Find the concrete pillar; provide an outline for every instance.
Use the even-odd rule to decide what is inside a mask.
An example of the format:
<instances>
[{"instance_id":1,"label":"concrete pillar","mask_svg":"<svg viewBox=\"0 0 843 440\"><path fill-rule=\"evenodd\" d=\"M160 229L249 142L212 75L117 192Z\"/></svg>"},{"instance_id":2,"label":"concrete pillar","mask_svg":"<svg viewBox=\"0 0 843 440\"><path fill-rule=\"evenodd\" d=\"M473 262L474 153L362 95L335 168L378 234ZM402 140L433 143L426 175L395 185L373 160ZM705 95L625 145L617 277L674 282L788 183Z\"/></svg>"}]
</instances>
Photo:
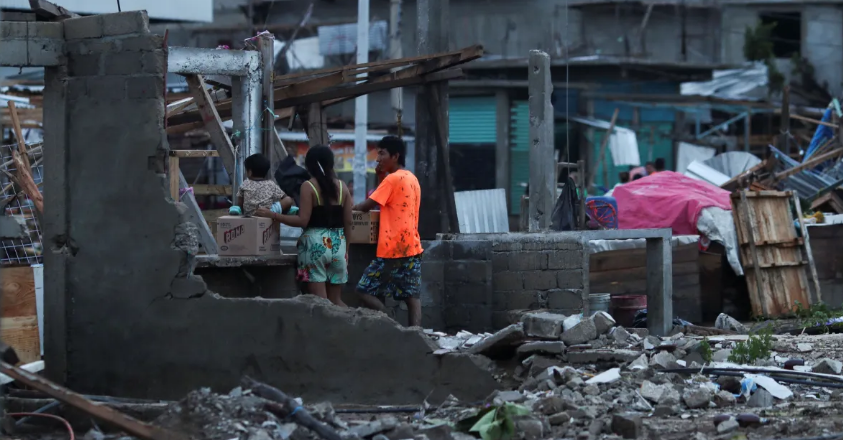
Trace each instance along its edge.
<instances>
[{"instance_id":1,"label":"concrete pillar","mask_svg":"<svg viewBox=\"0 0 843 440\"><path fill-rule=\"evenodd\" d=\"M672 248L670 238L646 238L647 308L647 323L650 334L658 336L664 336L669 334L673 326L672 269Z\"/></svg>"},{"instance_id":2,"label":"concrete pillar","mask_svg":"<svg viewBox=\"0 0 843 440\"><path fill-rule=\"evenodd\" d=\"M508 208L510 205L511 190L510 179L510 120L511 116L510 111L510 98L507 90L498 90L496 93L497 106L496 111L496 152L495 156L496 166L496 188L505 188Z\"/></svg>"},{"instance_id":3,"label":"concrete pillar","mask_svg":"<svg viewBox=\"0 0 843 440\"><path fill-rule=\"evenodd\" d=\"M432 119L429 102L434 90L438 90L439 104L438 111L441 120L448 122L448 87L446 82L439 82L420 87L416 100L416 173L421 189L421 208L419 226L419 232L422 239L435 239L436 234L448 230L448 218L444 195L441 191L439 181L445 177L443 171L438 169L439 158L437 152L436 135L436 122ZM449 24L449 0L418 0L417 12L418 55L441 53L449 50L448 28ZM445 132L447 140L447 124L442 128Z\"/></svg>"},{"instance_id":4,"label":"concrete pillar","mask_svg":"<svg viewBox=\"0 0 843 440\"><path fill-rule=\"evenodd\" d=\"M530 184L528 229L532 232L548 229L556 197L556 179L554 153L554 118L551 100L552 88L549 56L542 51L534 50L530 52L528 64L528 79L530 126Z\"/></svg>"}]
</instances>

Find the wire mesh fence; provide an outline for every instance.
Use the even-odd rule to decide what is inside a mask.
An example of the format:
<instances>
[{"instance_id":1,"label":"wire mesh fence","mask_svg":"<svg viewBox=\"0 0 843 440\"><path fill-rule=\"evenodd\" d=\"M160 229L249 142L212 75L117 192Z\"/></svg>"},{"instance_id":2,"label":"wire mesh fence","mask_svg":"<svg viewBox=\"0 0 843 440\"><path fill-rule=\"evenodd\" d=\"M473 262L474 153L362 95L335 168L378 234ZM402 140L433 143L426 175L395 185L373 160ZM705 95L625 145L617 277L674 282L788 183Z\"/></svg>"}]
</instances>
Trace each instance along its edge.
<instances>
[{"instance_id":1,"label":"wire mesh fence","mask_svg":"<svg viewBox=\"0 0 843 440\"><path fill-rule=\"evenodd\" d=\"M15 175L16 169L11 152L17 149L17 144L0 145L0 184L2 191L0 198L0 205L5 216L19 216L25 218L27 229L27 237L18 239L0 240L0 247L2 251L0 255L0 265L7 266L28 265L42 263L42 239L40 226L35 214L35 207L31 200L17 186L13 185L7 174ZM27 150L31 153L32 175L34 181L41 191L43 191L42 183L43 179L43 161L41 155L42 144L27 145Z\"/></svg>"}]
</instances>

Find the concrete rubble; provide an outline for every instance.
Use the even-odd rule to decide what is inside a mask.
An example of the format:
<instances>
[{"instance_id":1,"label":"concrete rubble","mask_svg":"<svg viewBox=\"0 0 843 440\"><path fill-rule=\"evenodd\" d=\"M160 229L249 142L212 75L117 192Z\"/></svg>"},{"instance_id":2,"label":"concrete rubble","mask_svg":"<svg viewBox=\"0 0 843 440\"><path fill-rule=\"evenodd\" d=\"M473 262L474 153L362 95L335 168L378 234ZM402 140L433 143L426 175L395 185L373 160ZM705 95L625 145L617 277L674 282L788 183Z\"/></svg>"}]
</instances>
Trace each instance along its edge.
<instances>
[{"instance_id":1,"label":"concrete rubble","mask_svg":"<svg viewBox=\"0 0 843 440\"><path fill-rule=\"evenodd\" d=\"M490 367L501 388L481 401L462 401L451 395L443 401L408 402L406 406L333 407L329 402L297 402L343 440L468 440L478 438L484 414L495 410L497 419L506 421L514 428L512 439L529 440L565 438L586 440L652 438L683 439L726 439L740 432L749 439L772 438L805 410L805 404L838 405L842 393L821 386L786 383L787 374L814 372L817 378L842 382L838 361L823 354L825 343L817 337L778 337L768 359L757 359L752 366L722 362L688 361L719 350L730 350L747 337L740 335L703 338L692 334L677 333L667 337L657 337L616 326L613 318L602 315L576 319L547 312L525 314L523 320L492 334L462 331L454 335L426 330L424 334L434 349L430 355L438 357L461 355L490 356ZM153 423L198 438L214 440L299 440L323 438L286 418L280 418L265 409L264 400L239 387L228 394L217 394L207 389L196 390L165 409ZM792 371L779 368L810 339L817 357L806 359L804 367ZM796 432L817 433L817 427L807 423ZM724 369L727 374L710 374L705 368ZM112 435L96 434L89 437L110 440ZM492 435L491 440L506 440ZM578 341L570 345L564 339Z\"/></svg>"}]
</instances>

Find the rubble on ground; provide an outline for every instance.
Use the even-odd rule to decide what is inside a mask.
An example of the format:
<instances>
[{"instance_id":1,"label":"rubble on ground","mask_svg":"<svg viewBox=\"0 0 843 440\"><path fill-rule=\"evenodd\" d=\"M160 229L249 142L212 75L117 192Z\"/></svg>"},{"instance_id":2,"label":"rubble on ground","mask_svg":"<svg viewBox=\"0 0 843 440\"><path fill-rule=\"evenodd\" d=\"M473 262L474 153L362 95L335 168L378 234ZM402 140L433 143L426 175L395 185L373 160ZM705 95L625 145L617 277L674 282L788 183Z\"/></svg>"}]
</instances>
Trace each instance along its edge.
<instances>
[{"instance_id":1,"label":"rubble on ground","mask_svg":"<svg viewBox=\"0 0 843 440\"><path fill-rule=\"evenodd\" d=\"M523 321L491 334L425 332L439 347L434 356L465 352L489 355L502 387L481 402L462 402L451 396L444 402L415 402L405 407L372 407L338 411L328 403L296 402L343 440L499 440L660 438L681 440L693 439L776 438L780 433L814 435L843 431L832 422L798 423L808 415L823 416L831 412L843 421L843 393L823 384L842 385L841 363L824 349L833 336L777 336L767 357L756 359L751 366L729 363L729 356L748 335L719 335L704 338L684 333L689 327L677 327L671 336L659 337L634 329L619 327L607 313L587 317L538 312L524 315ZM330 440L269 410L265 400L240 387L227 394L216 394L206 389L194 391L155 420L155 424L202 440ZM809 383L787 383L792 377ZM812 346L811 352L804 351L806 343Z\"/></svg>"}]
</instances>

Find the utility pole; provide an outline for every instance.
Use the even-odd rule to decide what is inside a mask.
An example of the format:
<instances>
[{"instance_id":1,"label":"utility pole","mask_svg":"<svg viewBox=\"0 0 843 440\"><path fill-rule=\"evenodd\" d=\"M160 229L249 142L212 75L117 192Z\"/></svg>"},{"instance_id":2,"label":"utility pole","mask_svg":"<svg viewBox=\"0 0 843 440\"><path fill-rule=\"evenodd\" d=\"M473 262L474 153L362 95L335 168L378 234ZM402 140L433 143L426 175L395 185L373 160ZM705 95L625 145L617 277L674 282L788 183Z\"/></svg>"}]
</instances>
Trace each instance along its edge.
<instances>
[{"instance_id":1,"label":"utility pole","mask_svg":"<svg viewBox=\"0 0 843 440\"><path fill-rule=\"evenodd\" d=\"M437 152L437 135L446 140L448 139L448 86L446 82L439 82L432 84L427 84L420 88L416 98L416 173L421 189L421 206L419 224L419 232L422 239L435 239L437 233L447 232L449 228L445 195L440 182L445 177L444 170L438 169L441 159ZM427 55L449 51L449 0L417 0L417 11L418 55ZM433 112L428 102L434 94L438 98ZM437 124L437 119L445 122L441 128ZM432 113L436 113L438 118L432 118ZM443 149L448 150L446 141Z\"/></svg>"},{"instance_id":2,"label":"utility pole","mask_svg":"<svg viewBox=\"0 0 843 440\"><path fill-rule=\"evenodd\" d=\"M368 96L364 94L355 99L355 136L353 170L353 194L355 203L361 203L366 199L367 157ZM368 63L369 41L369 0L358 0L357 47L357 64L363 64ZM360 79L366 78L364 74Z\"/></svg>"},{"instance_id":3,"label":"utility pole","mask_svg":"<svg viewBox=\"0 0 843 440\"><path fill-rule=\"evenodd\" d=\"M389 42L389 55L391 59L399 59L403 57L403 51L401 38L402 16L402 6L403 0L391 0L390 5ZM391 91L391 105L396 115L397 122L401 124L401 118L403 111L403 88L393 88ZM399 124L398 129L401 135L402 128Z\"/></svg>"}]
</instances>

